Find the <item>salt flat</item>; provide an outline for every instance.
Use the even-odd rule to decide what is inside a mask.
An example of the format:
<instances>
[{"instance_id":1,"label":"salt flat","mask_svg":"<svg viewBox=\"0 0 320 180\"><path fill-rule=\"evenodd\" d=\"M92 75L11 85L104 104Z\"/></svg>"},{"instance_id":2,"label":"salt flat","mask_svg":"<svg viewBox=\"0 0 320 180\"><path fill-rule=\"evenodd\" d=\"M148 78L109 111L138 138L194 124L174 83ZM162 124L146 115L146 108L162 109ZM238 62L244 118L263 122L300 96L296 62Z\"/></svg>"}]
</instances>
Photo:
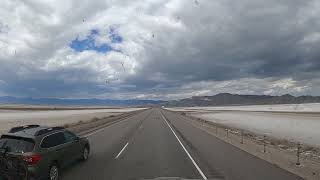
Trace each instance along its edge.
<instances>
[{"instance_id":1,"label":"salt flat","mask_svg":"<svg viewBox=\"0 0 320 180\"><path fill-rule=\"evenodd\" d=\"M95 117L101 118L102 117L106 117L111 115L115 115L127 112L139 110L144 108L117 108L115 109L99 109L77 110L58 110L36 111L8 110L0 110L0 134L7 131L12 127L17 126L29 124L37 124L49 126L57 126L66 124L73 123L80 121L86 121L91 119Z\"/></svg>"},{"instance_id":2,"label":"salt flat","mask_svg":"<svg viewBox=\"0 0 320 180\"><path fill-rule=\"evenodd\" d=\"M257 111L278 112L319 112L320 114L320 103L309 103L305 104L287 104L267 105L256 105L236 106L219 106L199 107L187 107L167 108L174 111L194 111L192 110L201 111L210 111L215 110L213 111L222 110L243 111Z\"/></svg>"},{"instance_id":3,"label":"salt flat","mask_svg":"<svg viewBox=\"0 0 320 180\"><path fill-rule=\"evenodd\" d=\"M297 107L296 105L285 105L241 106L213 107L201 107L179 108L168 108L169 110L180 111L187 111L190 115L214 122L232 127L244 129L259 134L265 134L269 136L290 140L295 142L299 142L320 147L320 110L318 109L320 104L302 104Z\"/></svg>"}]
</instances>

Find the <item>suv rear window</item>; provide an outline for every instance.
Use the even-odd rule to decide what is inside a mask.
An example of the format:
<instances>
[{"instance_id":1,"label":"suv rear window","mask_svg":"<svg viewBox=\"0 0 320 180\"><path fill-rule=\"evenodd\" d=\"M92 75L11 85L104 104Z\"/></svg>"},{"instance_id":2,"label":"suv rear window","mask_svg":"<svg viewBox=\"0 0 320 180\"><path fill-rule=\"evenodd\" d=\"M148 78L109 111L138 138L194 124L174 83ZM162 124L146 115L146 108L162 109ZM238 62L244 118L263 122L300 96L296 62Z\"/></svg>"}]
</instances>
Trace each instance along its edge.
<instances>
[{"instance_id":1,"label":"suv rear window","mask_svg":"<svg viewBox=\"0 0 320 180\"><path fill-rule=\"evenodd\" d=\"M0 141L0 149L7 149L8 152L23 153L27 152L31 152L33 150L34 146L34 142L32 139L16 137L12 136L7 136L3 135L5 136L1 136Z\"/></svg>"},{"instance_id":2,"label":"suv rear window","mask_svg":"<svg viewBox=\"0 0 320 180\"><path fill-rule=\"evenodd\" d=\"M66 142L66 140L64 135L63 132L59 132L59 133L52 134L44 138L41 144L41 147L44 148L49 148L60 145L61 144L67 143Z\"/></svg>"}]
</instances>

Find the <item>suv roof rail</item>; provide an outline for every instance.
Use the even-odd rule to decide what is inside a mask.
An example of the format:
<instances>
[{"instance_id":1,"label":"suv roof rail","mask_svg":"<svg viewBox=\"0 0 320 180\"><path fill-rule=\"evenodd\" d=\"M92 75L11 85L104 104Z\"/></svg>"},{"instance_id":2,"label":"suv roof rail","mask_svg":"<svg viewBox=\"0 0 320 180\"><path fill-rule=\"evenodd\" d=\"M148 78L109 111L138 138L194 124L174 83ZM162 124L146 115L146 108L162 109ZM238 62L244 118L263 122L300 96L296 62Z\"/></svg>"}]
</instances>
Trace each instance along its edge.
<instances>
[{"instance_id":1,"label":"suv roof rail","mask_svg":"<svg viewBox=\"0 0 320 180\"><path fill-rule=\"evenodd\" d=\"M66 128L63 127L52 127L48 128L42 129L36 132L35 135L35 136L39 136L50 132L58 130L62 130Z\"/></svg>"},{"instance_id":2,"label":"suv roof rail","mask_svg":"<svg viewBox=\"0 0 320 180\"><path fill-rule=\"evenodd\" d=\"M18 132L23 130L28 129L39 127L41 126L39 125L23 125L25 126L20 126L11 128L9 132L9 133L13 133Z\"/></svg>"}]
</instances>

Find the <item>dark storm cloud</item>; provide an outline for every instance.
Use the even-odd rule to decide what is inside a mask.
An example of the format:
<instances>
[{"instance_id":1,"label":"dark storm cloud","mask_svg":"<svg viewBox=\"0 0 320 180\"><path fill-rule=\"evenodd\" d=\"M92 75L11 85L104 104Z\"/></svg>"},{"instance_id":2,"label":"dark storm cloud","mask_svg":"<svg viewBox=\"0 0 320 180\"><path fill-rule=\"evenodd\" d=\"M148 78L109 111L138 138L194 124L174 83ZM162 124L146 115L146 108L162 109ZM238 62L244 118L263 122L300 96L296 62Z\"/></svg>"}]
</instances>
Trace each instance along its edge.
<instances>
[{"instance_id":1,"label":"dark storm cloud","mask_svg":"<svg viewBox=\"0 0 320 180\"><path fill-rule=\"evenodd\" d=\"M6 34L0 34L0 94L20 96L67 97L102 97L109 96L119 98L178 98L196 95L209 95L220 92L262 94L279 94L286 93L319 95L320 55L320 2L313 0L243 0L239 1L229 0L201 0L198 5L191 1L172 0L138 1L119 0L110 4L99 0L78 5L78 9L68 16L68 12L77 5L77 0L64 4L55 3L50 6L39 3L29 3L25 11L17 13L19 18L5 21L1 17L11 18L10 12L4 13L6 9L26 6L15 2L0 12L0 22L11 27ZM67 47L76 36L83 42L93 28L100 31L92 39L97 45L110 44L110 48L119 50L98 53L89 48L84 48L76 53ZM116 34L111 35L105 29L117 23ZM13 54L17 48L17 55Z\"/></svg>"},{"instance_id":2,"label":"dark storm cloud","mask_svg":"<svg viewBox=\"0 0 320 180\"><path fill-rule=\"evenodd\" d=\"M259 78L274 77L291 77L300 79L308 73L315 73L319 72L319 53L317 50L319 47L319 43L307 44L303 43L304 39L312 33L318 33L320 29L319 23L315 23L317 16L305 14L309 11L314 1L247 1L207 1L203 2L199 9L193 10L187 9L192 7L186 7L180 16L182 21L189 30L175 36L173 32L162 33L158 39L160 44L164 44L168 41L169 47L149 47L148 58L153 59L144 64L141 73L145 75L149 75L155 73L160 73L164 75L166 79L176 80L183 84L190 82L202 80L212 80L219 81L237 79L247 77ZM192 49L196 53L190 53Z\"/></svg>"},{"instance_id":3,"label":"dark storm cloud","mask_svg":"<svg viewBox=\"0 0 320 180\"><path fill-rule=\"evenodd\" d=\"M98 76L96 72L92 70L91 71L86 68L67 68L54 71L43 71L35 69L31 67L24 66L24 68L15 69L11 66L7 66L6 70L0 71L0 77L6 80L4 84L0 84L0 89L6 92L10 92L10 95L22 96L35 97L65 97L81 95L87 95L91 93L104 93L108 90L103 86L97 86L97 84L89 80L88 78L94 77ZM19 70L18 75L16 71L16 70Z\"/></svg>"}]
</instances>

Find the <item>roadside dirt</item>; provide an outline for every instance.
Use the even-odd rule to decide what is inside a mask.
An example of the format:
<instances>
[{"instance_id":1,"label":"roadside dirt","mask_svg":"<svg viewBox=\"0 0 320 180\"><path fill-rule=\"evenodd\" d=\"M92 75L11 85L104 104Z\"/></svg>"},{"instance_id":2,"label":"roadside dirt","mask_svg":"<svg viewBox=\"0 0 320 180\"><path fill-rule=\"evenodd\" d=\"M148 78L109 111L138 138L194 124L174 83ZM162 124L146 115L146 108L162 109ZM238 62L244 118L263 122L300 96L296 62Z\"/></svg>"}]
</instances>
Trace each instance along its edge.
<instances>
[{"instance_id":1,"label":"roadside dirt","mask_svg":"<svg viewBox=\"0 0 320 180\"><path fill-rule=\"evenodd\" d=\"M270 163L274 165L284 169L301 177L308 180L320 180L320 149L316 147L312 147L307 145L299 144L282 139L271 138L264 135L257 134L239 129L218 124L194 117L185 112L172 112L174 113L178 113L184 116L185 119L195 127L199 128L207 133L220 139L236 147ZM299 154L298 151L298 146L299 148Z\"/></svg>"},{"instance_id":2,"label":"roadside dirt","mask_svg":"<svg viewBox=\"0 0 320 180\"><path fill-rule=\"evenodd\" d=\"M143 111L145 110L139 110L137 111L128 112L118 115L112 115L107 117L99 118L95 117L88 121L80 121L76 123L68 124L63 125L63 126L71 131L80 135L83 135L110 125L115 123L126 119L130 117Z\"/></svg>"}]
</instances>

